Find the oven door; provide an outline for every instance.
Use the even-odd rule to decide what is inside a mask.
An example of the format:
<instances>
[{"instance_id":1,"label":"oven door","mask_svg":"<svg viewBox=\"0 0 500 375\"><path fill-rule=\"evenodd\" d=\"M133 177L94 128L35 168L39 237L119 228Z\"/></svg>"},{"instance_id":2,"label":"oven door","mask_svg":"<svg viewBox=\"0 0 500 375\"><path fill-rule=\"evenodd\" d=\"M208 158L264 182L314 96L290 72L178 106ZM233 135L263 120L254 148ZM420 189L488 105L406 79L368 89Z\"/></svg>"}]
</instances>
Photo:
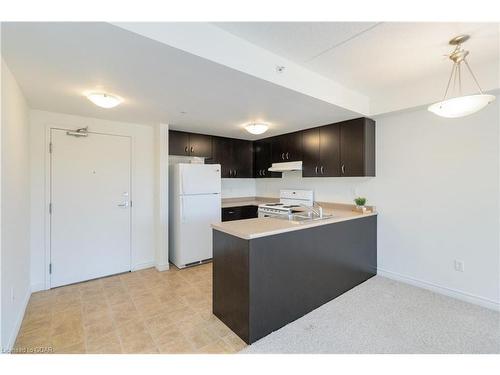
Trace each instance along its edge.
<instances>
[{"instance_id":1,"label":"oven door","mask_svg":"<svg viewBox=\"0 0 500 375\"><path fill-rule=\"evenodd\" d=\"M272 217L275 218L282 218L286 216L282 214L269 212L264 209L260 209L259 207L258 212L258 218Z\"/></svg>"}]
</instances>

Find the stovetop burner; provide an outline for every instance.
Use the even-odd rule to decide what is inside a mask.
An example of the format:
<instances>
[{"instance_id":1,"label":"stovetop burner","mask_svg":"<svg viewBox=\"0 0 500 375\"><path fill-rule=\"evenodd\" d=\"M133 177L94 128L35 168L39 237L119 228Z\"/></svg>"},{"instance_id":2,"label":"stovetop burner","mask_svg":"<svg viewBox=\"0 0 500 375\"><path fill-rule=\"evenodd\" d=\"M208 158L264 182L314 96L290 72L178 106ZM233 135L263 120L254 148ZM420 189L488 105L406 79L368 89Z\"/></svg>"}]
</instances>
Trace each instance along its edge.
<instances>
[{"instance_id":1,"label":"stovetop burner","mask_svg":"<svg viewBox=\"0 0 500 375\"><path fill-rule=\"evenodd\" d=\"M313 202L313 192L309 190L280 190L280 202L273 202L259 205L258 212L267 216L284 216L303 211L305 206L312 206Z\"/></svg>"}]
</instances>

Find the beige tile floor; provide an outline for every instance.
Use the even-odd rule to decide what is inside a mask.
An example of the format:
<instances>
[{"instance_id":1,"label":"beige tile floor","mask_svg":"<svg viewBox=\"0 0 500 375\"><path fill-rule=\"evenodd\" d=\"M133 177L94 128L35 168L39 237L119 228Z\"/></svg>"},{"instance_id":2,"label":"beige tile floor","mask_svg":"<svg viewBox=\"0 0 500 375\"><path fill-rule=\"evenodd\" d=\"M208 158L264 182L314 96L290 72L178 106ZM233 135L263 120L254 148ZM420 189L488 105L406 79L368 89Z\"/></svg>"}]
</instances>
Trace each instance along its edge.
<instances>
[{"instance_id":1,"label":"beige tile floor","mask_svg":"<svg viewBox=\"0 0 500 375\"><path fill-rule=\"evenodd\" d=\"M173 265L169 271L159 272L153 268L90 281L35 293L31 296L14 349L18 352L40 352L47 348L49 352L60 353L236 353L247 345L218 319L212 313L212 267L210 263L178 271Z\"/></svg>"}]
</instances>

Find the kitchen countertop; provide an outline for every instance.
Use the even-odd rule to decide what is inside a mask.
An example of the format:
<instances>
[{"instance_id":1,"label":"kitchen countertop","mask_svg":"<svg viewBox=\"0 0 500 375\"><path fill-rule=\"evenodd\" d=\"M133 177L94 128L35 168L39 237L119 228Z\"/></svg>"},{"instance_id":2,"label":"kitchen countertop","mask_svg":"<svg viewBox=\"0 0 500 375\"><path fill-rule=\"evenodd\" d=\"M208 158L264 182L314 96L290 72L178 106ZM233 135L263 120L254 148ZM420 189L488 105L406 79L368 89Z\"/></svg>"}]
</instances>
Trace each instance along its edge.
<instances>
[{"instance_id":1,"label":"kitchen countertop","mask_svg":"<svg viewBox=\"0 0 500 375\"><path fill-rule=\"evenodd\" d=\"M261 197L241 197L239 198L223 198L221 206L223 208L252 205L257 206L260 204L272 202L279 202L279 198Z\"/></svg>"},{"instance_id":2,"label":"kitchen countertop","mask_svg":"<svg viewBox=\"0 0 500 375\"><path fill-rule=\"evenodd\" d=\"M374 207L369 207L374 212L364 213L356 212L351 209L355 206L344 204L328 203L318 202L323 208L324 214L333 214L333 218L324 219L308 222L292 222L287 220L268 217L264 218L256 218L223 222L212 224L212 228L219 231L247 240L293 231L350 220L377 215ZM249 200L245 202L256 202L261 200ZM242 205L237 203L235 206Z\"/></svg>"}]
</instances>

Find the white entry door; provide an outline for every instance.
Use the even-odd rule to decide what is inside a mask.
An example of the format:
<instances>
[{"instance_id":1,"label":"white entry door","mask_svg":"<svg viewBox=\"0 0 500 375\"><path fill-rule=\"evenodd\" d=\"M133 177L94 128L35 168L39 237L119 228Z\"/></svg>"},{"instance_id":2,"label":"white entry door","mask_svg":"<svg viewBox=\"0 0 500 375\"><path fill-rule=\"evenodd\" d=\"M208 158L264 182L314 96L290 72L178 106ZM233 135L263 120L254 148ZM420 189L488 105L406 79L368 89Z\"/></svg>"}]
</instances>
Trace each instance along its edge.
<instances>
[{"instance_id":1,"label":"white entry door","mask_svg":"<svg viewBox=\"0 0 500 375\"><path fill-rule=\"evenodd\" d=\"M85 137L68 135L66 130L51 129L52 150L51 155L51 231L50 245L51 270L50 279L51 287L55 287L131 270L131 241L130 237L131 225L130 195L131 173L131 137L92 133Z\"/></svg>"}]
</instances>

